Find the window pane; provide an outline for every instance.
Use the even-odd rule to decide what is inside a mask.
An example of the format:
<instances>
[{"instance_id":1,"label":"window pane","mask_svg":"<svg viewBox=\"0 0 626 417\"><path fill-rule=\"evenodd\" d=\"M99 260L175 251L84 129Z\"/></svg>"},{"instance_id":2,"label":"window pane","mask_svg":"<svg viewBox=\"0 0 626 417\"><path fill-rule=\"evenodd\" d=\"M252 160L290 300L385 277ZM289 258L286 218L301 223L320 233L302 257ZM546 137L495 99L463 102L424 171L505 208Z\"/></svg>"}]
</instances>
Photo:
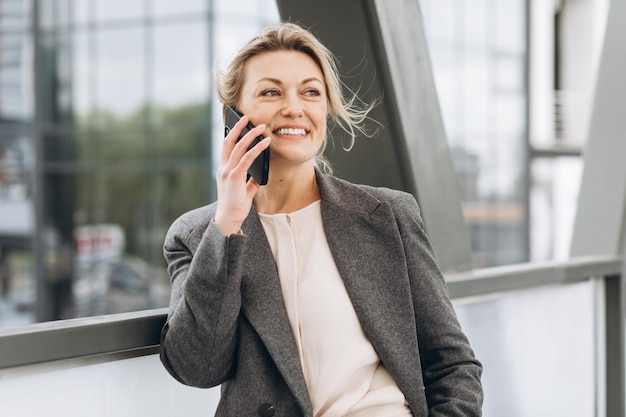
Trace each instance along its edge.
<instances>
[{"instance_id":1,"label":"window pane","mask_svg":"<svg viewBox=\"0 0 626 417\"><path fill-rule=\"evenodd\" d=\"M572 157L560 157L562 158L550 159L542 158L534 159L531 168L531 222L530 226L531 248L531 261L542 261L556 259L567 259L569 255L570 245L573 228L583 166L583 162L580 158Z\"/></svg>"},{"instance_id":2,"label":"window pane","mask_svg":"<svg viewBox=\"0 0 626 417\"><path fill-rule=\"evenodd\" d=\"M73 55L71 63L73 67L72 72L73 77L72 82L72 95L74 122L75 126L82 128L88 128L88 116L93 112L93 104L95 92L93 86L93 78L94 63L92 58L93 50L90 46L94 38L92 32L82 31L77 31L72 33L72 51Z\"/></svg>"},{"instance_id":3,"label":"window pane","mask_svg":"<svg viewBox=\"0 0 626 417\"><path fill-rule=\"evenodd\" d=\"M29 18L31 10L30 2L26 0L15 0L9 1L5 0L0 2L0 30L8 32L28 28L30 23Z\"/></svg>"},{"instance_id":4,"label":"window pane","mask_svg":"<svg viewBox=\"0 0 626 417\"><path fill-rule=\"evenodd\" d=\"M170 108L185 105L206 102L208 98L210 72L206 70L209 64L208 53L208 34L206 22L195 22L182 25L159 25L154 28L154 61L153 65L154 77L154 100L156 106Z\"/></svg>"},{"instance_id":5,"label":"window pane","mask_svg":"<svg viewBox=\"0 0 626 417\"><path fill-rule=\"evenodd\" d=\"M145 0L134 0L130 1L126 0L93 0L95 5L95 20L100 22L121 19L132 19L143 18L145 14Z\"/></svg>"},{"instance_id":6,"label":"window pane","mask_svg":"<svg viewBox=\"0 0 626 417\"><path fill-rule=\"evenodd\" d=\"M457 16L460 16L461 14L454 0L431 0L426 2L428 7L424 7L425 13L423 17L425 27L429 37L438 42L445 42L449 44L455 42L460 35L458 28L461 26L457 23Z\"/></svg>"},{"instance_id":7,"label":"window pane","mask_svg":"<svg viewBox=\"0 0 626 417\"><path fill-rule=\"evenodd\" d=\"M86 203L85 211L91 212L91 216L80 216L85 223L75 225L74 234L77 243L76 262L76 278L73 288L75 316L116 313L164 306L166 302L163 298L166 293L163 287L168 283L162 260L151 240L157 238L162 240L163 235L152 236L152 231L157 229L149 207L155 207L159 204L152 195L149 176L142 172L123 171L119 172L112 171L103 173L81 184L85 187L96 186L95 191L83 188L83 198Z\"/></svg>"},{"instance_id":8,"label":"window pane","mask_svg":"<svg viewBox=\"0 0 626 417\"><path fill-rule=\"evenodd\" d=\"M492 9L489 4L489 0L465 0L463 3L463 12L461 17L462 21L465 41L473 47L484 48L489 42L490 33L489 32L490 28L489 19L492 18Z\"/></svg>"},{"instance_id":9,"label":"window pane","mask_svg":"<svg viewBox=\"0 0 626 417\"><path fill-rule=\"evenodd\" d=\"M498 0L493 2L494 12L492 20L495 27L494 41L497 49L502 50L523 53L526 48L526 22L525 1L515 0Z\"/></svg>"},{"instance_id":10,"label":"window pane","mask_svg":"<svg viewBox=\"0 0 626 417\"><path fill-rule=\"evenodd\" d=\"M208 0L179 0L175 1L167 0L152 0L152 6L154 15L158 17L170 16L171 15L195 13L206 13Z\"/></svg>"},{"instance_id":11,"label":"window pane","mask_svg":"<svg viewBox=\"0 0 626 417\"><path fill-rule=\"evenodd\" d=\"M17 33L5 34L0 32L0 116L7 119L26 119L32 115L32 98L30 84L32 80L29 69L30 61L32 58L32 51L30 41L26 34Z\"/></svg>"},{"instance_id":12,"label":"window pane","mask_svg":"<svg viewBox=\"0 0 626 417\"><path fill-rule=\"evenodd\" d=\"M106 125L108 121L106 115L128 116L137 111L145 104L146 96L145 92L144 41L144 31L142 27L134 28L101 31L97 33L96 56L96 85L95 96L96 109L102 113L98 123Z\"/></svg>"},{"instance_id":13,"label":"window pane","mask_svg":"<svg viewBox=\"0 0 626 417\"><path fill-rule=\"evenodd\" d=\"M0 122L0 327L29 324L35 321L36 301L36 280L34 274L34 260L32 250L32 239L35 229L35 211L32 196L32 173L34 169L34 151L31 138L19 133L19 127L6 125Z\"/></svg>"},{"instance_id":14,"label":"window pane","mask_svg":"<svg viewBox=\"0 0 626 417\"><path fill-rule=\"evenodd\" d=\"M123 127L123 121L115 126L121 130L112 130L94 135L98 158L101 163L117 166L125 166L130 162L134 168L135 164L141 162L146 154L145 139L141 132L133 131L126 131Z\"/></svg>"},{"instance_id":15,"label":"window pane","mask_svg":"<svg viewBox=\"0 0 626 417\"><path fill-rule=\"evenodd\" d=\"M209 143L209 128L207 124L208 111L205 105L187 106L160 112L158 117L164 127L151 132L149 141L152 151L152 158L169 160L182 159L194 160L198 163L206 163L205 159L208 155Z\"/></svg>"}]
</instances>

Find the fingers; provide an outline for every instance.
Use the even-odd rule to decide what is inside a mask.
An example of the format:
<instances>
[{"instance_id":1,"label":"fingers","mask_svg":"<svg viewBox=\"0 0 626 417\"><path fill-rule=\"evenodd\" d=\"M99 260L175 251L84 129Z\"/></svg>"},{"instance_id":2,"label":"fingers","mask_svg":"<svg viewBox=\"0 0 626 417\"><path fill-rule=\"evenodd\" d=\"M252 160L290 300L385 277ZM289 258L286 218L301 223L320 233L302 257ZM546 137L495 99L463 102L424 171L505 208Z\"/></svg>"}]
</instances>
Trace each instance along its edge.
<instances>
[{"instance_id":1,"label":"fingers","mask_svg":"<svg viewBox=\"0 0 626 417\"><path fill-rule=\"evenodd\" d=\"M248 116L244 115L232 128L223 141L221 156L221 162L223 166L230 161L232 156L238 159L244 154L254 139L258 136L262 134L265 128L265 124L261 124L248 132L243 137L240 141L238 139L242 131L247 130L247 125L249 121Z\"/></svg>"},{"instance_id":2,"label":"fingers","mask_svg":"<svg viewBox=\"0 0 626 417\"><path fill-rule=\"evenodd\" d=\"M247 130L248 116L243 116L233 127L230 132L226 135L223 145L221 157L221 164L220 171L227 176L233 178L237 182L247 176L247 171L252 165L254 161L269 145L271 140L268 136L251 147L257 137L262 135L265 129L265 124L260 124L249 131L238 141L239 136L243 130Z\"/></svg>"}]
</instances>

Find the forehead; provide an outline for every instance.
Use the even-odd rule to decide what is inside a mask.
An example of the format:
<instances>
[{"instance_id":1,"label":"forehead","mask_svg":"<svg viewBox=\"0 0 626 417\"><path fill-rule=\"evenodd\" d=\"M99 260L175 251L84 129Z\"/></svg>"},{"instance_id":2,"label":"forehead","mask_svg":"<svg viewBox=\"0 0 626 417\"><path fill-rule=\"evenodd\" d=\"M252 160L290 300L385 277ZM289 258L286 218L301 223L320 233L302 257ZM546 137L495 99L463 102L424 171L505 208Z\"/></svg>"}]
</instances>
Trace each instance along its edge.
<instances>
[{"instance_id":1,"label":"forehead","mask_svg":"<svg viewBox=\"0 0 626 417\"><path fill-rule=\"evenodd\" d=\"M254 83L258 82L266 78L271 78L286 82L289 81L298 82L306 79L315 78L324 83L323 73L317 63L309 56L303 52L295 51L287 51L281 50L261 53L249 59L244 68L245 80Z\"/></svg>"}]
</instances>

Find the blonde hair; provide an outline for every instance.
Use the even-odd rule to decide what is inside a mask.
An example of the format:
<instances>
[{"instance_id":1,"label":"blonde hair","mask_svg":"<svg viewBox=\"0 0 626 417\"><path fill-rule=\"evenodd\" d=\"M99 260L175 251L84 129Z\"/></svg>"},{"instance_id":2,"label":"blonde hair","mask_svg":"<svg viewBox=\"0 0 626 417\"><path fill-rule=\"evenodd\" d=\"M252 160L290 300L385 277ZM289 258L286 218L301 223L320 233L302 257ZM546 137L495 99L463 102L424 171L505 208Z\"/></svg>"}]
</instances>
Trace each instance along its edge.
<instances>
[{"instance_id":1,"label":"blonde hair","mask_svg":"<svg viewBox=\"0 0 626 417\"><path fill-rule=\"evenodd\" d=\"M352 97L346 98L343 93L343 84L340 79L335 56L309 31L294 23L283 23L278 26L266 28L258 35L245 44L238 52L225 71L217 74L217 93L225 108L229 106L236 107L241 97L241 89L244 83L244 66L252 57L267 52L286 50L302 52L309 56L320 68L324 78L328 103L328 115L331 121L343 129L350 136L350 142L343 148L348 151L353 147L357 133L371 136L364 125L370 111L376 103L366 105L358 98L357 94L349 90ZM323 155L329 140L326 136L318 154L316 160L323 170L328 173L332 171L329 162Z\"/></svg>"}]
</instances>

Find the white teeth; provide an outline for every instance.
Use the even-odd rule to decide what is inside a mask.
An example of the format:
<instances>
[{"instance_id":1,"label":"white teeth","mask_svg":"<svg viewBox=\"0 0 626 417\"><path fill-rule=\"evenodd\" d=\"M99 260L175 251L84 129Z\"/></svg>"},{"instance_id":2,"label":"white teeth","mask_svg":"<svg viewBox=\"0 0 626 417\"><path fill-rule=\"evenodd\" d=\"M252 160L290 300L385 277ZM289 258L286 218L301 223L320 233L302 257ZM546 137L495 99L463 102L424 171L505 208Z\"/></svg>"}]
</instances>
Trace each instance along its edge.
<instances>
[{"instance_id":1,"label":"white teeth","mask_svg":"<svg viewBox=\"0 0 626 417\"><path fill-rule=\"evenodd\" d=\"M276 134L279 135L301 136L302 136L306 135L306 131L303 129L286 128L282 128L275 131Z\"/></svg>"}]
</instances>

